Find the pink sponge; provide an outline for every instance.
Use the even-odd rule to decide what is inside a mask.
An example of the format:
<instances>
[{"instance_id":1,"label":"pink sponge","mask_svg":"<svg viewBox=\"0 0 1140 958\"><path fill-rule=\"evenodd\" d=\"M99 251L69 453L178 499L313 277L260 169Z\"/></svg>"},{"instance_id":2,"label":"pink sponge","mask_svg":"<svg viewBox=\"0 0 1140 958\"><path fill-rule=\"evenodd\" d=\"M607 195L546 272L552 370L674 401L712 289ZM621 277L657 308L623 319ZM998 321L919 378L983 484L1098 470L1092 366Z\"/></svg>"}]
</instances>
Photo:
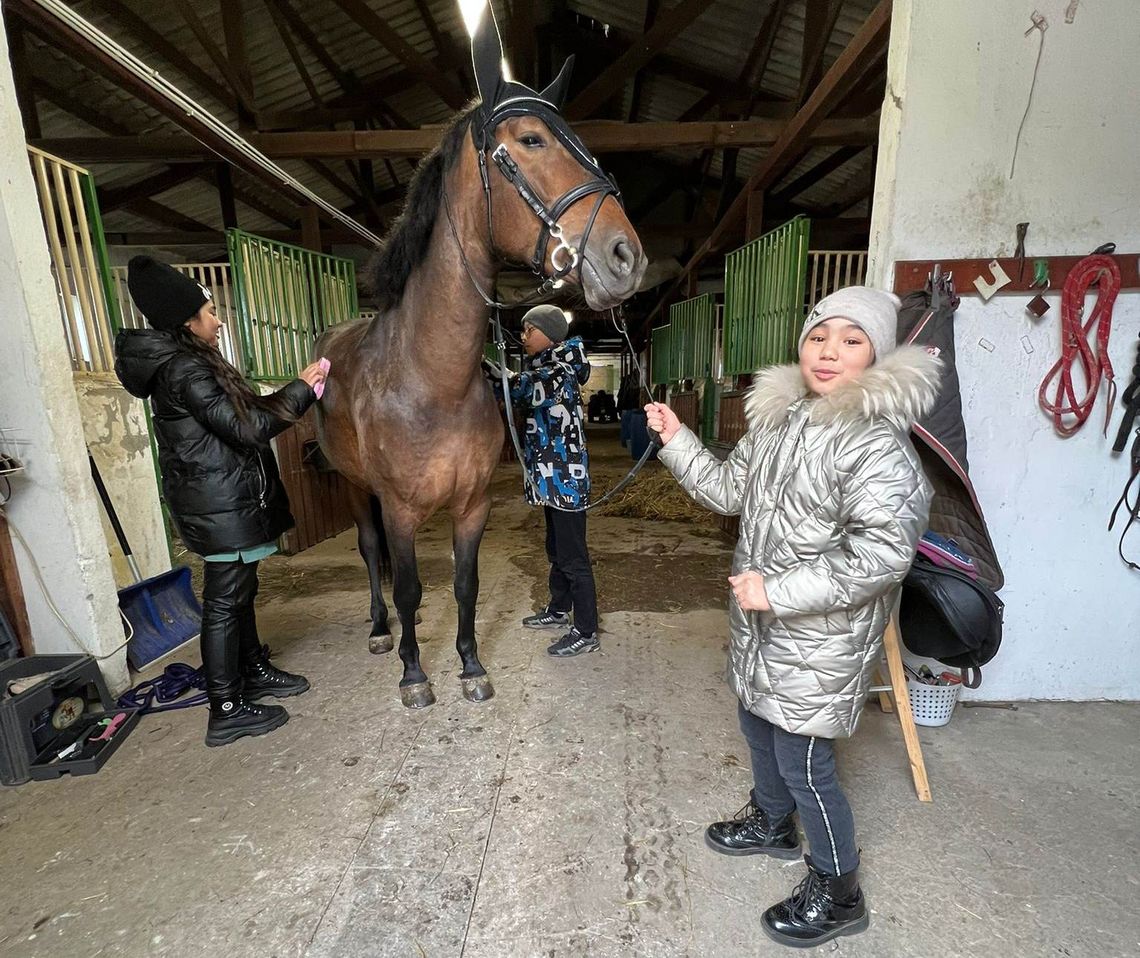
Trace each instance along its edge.
<instances>
[{"instance_id":1,"label":"pink sponge","mask_svg":"<svg viewBox=\"0 0 1140 958\"><path fill-rule=\"evenodd\" d=\"M319 366L327 376L331 366L330 362L326 357L321 357L318 363ZM319 401L322 397L325 389L325 381L321 381L314 389L314 393Z\"/></svg>"}]
</instances>

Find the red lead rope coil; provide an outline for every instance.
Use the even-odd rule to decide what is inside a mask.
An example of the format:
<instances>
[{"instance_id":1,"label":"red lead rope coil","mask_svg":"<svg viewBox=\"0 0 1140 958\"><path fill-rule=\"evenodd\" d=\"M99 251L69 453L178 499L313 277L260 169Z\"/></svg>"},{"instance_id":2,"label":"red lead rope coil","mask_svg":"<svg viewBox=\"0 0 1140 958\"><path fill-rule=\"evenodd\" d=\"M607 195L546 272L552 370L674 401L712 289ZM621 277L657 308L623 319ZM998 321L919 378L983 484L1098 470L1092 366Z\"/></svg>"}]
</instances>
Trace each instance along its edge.
<instances>
[{"instance_id":1,"label":"red lead rope coil","mask_svg":"<svg viewBox=\"0 0 1140 958\"><path fill-rule=\"evenodd\" d=\"M1115 401L1116 389L1113 370L1108 351L1113 305L1121 287L1120 270L1113 258L1106 255L1090 255L1073 267L1064 282L1061 312L1062 355L1041 383L1038 395L1040 406L1052 416L1055 431L1063 437L1073 436L1090 417L1103 377L1108 383L1109 396L1105 422L1106 433ZM1079 359L1086 385L1085 395L1078 401L1073 382L1073 367ZM1099 292L1087 323L1082 323L1086 295L1094 285ZM1089 340L1089 333L1096 328L1095 351ZM1055 379L1057 382L1053 400L1047 395ZM1076 417L1070 422L1064 421L1066 416Z\"/></svg>"}]
</instances>

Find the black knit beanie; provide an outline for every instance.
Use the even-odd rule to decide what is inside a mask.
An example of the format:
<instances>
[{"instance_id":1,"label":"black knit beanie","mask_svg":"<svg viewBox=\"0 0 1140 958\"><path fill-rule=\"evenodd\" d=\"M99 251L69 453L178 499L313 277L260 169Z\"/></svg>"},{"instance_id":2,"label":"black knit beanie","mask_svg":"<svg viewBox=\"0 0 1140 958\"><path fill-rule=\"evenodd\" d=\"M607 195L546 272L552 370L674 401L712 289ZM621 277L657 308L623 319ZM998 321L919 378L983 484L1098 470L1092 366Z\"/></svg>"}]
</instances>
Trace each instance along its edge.
<instances>
[{"instance_id":1,"label":"black knit beanie","mask_svg":"<svg viewBox=\"0 0 1140 958\"><path fill-rule=\"evenodd\" d=\"M528 324L544 333L551 342L557 344L566 339L569 331L569 324L562 310L551 304L542 304L532 308L523 317L523 323Z\"/></svg>"},{"instance_id":2,"label":"black knit beanie","mask_svg":"<svg viewBox=\"0 0 1140 958\"><path fill-rule=\"evenodd\" d=\"M210 291L188 276L148 256L139 255L132 258L128 265L128 288L135 305L154 329L172 332L196 315L203 305L212 298Z\"/></svg>"}]
</instances>

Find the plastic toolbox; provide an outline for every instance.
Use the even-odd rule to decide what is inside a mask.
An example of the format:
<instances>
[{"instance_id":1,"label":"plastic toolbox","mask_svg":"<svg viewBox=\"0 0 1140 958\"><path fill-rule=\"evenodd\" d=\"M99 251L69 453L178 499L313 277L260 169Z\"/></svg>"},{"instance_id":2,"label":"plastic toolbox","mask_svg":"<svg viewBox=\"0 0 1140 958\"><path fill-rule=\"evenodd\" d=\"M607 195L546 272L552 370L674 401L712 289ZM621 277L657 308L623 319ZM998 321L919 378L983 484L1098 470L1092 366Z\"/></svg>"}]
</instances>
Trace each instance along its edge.
<instances>
[{"instance_id":1,"label":"plastic toolbox","mask_svg":"<svg viewBox=\"0 0 1140 958\"><path fill-rule=\"evenodd\" d=\"M94 658L86 655L38 655L0 663L0 783L13 786L33 779L51 779L67 773L88 774L96 772L117 749L138 721L138 710L117 708ZM10 682L50 672L38 683L16 695L8 695ZM110 737L101 742L86 740L102 734L104 720L113 720L119 713L128 713ZM85 740L83 747L70 757L58 759L59 752L81 739Z\"/></svg>"}]
</instances>

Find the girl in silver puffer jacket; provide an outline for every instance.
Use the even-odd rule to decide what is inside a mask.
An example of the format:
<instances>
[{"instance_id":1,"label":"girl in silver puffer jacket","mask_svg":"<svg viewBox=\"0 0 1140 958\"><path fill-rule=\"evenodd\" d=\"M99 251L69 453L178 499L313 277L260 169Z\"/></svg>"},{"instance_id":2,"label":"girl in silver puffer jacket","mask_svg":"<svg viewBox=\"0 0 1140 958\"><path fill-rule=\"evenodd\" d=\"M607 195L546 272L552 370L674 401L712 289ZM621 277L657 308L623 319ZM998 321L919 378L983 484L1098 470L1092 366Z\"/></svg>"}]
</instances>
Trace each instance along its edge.
<instances>
[{"instance_id":1,"label":"girl in silver puffer jacket","mask_svg":"<svg viewBox=\"0 0 1140 958\"><path fill-rule=\"evenodd\" d=\"M729 679L739 701L740 724L751 750L755 785L749 803L734 820L710 825L705 838L715 851L733 855L763 854L792 859L800 854L795 812L809 841L808 876L789 898L764 912L763 925L770 936L786 945L807 946L866 929L869 915L858 881L859 857L850 807L836 777L832 741L853 733L881 653L883 635L898 588L910 566L928 517L931 491L906 433L933 405L940 379L940 361L917 347L896 348L898 297L865 287L848 287L821 300L807 318L800 339L800 365L769 368L757 374L746 407L750 431L722 463L662 403L647 406L648 422L665 444L659 456L694 500L722 515L741 515L740 534L733 561Z\"/></svg>"}]
</instances>

